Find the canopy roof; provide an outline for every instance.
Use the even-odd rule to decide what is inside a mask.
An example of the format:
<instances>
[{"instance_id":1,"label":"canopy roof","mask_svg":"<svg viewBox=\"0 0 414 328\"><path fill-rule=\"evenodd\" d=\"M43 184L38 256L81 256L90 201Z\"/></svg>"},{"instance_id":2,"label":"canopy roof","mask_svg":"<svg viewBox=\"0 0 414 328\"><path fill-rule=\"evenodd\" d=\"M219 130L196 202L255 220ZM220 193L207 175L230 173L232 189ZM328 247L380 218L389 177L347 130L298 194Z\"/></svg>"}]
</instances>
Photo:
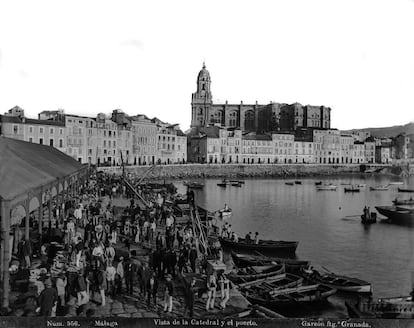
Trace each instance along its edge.
<instances>
[{"instance_id":1,"label":"canopy roof","mask_svg":"<svg viewBox=\"0 0 414 328\"><path fill-rule=\"evenodd\" d=\"M0 139L0 197L6 200L11 200L20 195L30 190L44 185L77 172L82 169L83 165L69 156L52 147L8 138L1 136Z\"/></svg>"}]
</instances>

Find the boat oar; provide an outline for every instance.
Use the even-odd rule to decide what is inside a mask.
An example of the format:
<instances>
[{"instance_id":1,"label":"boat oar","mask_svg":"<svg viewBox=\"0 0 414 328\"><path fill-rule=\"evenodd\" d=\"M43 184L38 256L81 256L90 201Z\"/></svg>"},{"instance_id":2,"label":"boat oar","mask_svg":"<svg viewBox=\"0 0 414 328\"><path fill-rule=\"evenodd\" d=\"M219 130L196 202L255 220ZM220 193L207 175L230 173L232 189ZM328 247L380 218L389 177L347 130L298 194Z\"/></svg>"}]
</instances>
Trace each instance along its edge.
<instances>
[{"instance_id":1,"label":"boat oar","mask_svg":"<svg viewBox=\"0 0 414 328\"><path fill-rule=\"evenodd\" d=\"M332 274L336 274L335 273L325 267L321 265L321 268L328 272Z\"/></svg>"}]
</instances>

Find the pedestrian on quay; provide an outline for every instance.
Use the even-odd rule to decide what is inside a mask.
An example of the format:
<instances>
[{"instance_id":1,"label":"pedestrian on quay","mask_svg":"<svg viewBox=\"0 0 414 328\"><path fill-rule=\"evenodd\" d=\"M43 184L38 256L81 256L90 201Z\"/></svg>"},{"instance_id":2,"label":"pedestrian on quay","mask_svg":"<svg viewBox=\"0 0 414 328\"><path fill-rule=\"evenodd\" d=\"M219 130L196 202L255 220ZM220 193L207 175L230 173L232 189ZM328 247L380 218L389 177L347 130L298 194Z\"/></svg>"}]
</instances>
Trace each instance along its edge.
<instances>
[{"instance_id":1,"label":"pedestrian on quay","mask_svg":"<svg viewBox=\"0 0 414 328\"><path fill-rule=\"evenodd\" d=\"M164 312L168 312L167 311L170 313L172 312L173 300L174 290L174 286L172 281L172 277L171 275L167 275L165 284L164 295Z\"/></svg>"},{"instance_id":2,"label":"pedestrian on quay","mask_svg":"<svg viewBox=\"0 0 414 328\"><path fill-rule=\"evenodd\" d=\"M62 271L61 274L60 272L56 281L56 285L58 297L60 301L60 306L63 307L65 306L65 299L66 295L65 294L67 283L67 279L64 273Z\"/></svg>"},{"instance_id":3,"label":"pedestrian on quay","mask_svg":"<svg viewBox=\"0 0 414 328\"><path fill-rule=\"evenodd\" d=\"M196 261L198 256L196 246L194 245L193 244L189 253L189 258L192 272L195 273L196 273Z\"/></svg>"},{"instance_id":4,"label":"pedestrian on quay","mask_svg":"<svg viewBox=\"0 0 414 328\"><path fill-rule=\"evenodd\" d=\"M141 277L142 283L140 287L141 287L141 292L143 295L145 297L148 291L147 287L148 285L148 280L150 279L151 275L155 275L155 272L150 270L148 263L145 263L144 261L141 272Z\"/></svg>"},{"instance_id":5,"label":"pedestrian on quay","mask_svg":"<svg viewBox=\"0 0 414 328\"><path fill-rule=\"evenodd\" d=\"M112 260L108 260L108 264L106 270L107 287L107 291L110 296L114 297L115 293L115 283L116 269L113 265L113 264Z\"/></svg>"},{"instance_id":6,"label":"pedestrian on quay","mask_svg":"<svg viewBox=\"0 0 414 328\"><path fill-rule=\"evenodd\" d=\"M56 289L52 287L52 284L49 278L45 282L45 289L40 293L38 301L39 307L39 315L48 317L52 316L52 310L56 303L58 299L58 297Z\"/></svg>"},{"instance_id":7,"label":"pedestrian on quay","mask_svg":"<svg viewBox=\"0 0 414 328\"><path fill-rule=\"evenodd\" d=\"M147 305L149 306L151 302L151 296L155 307L157 304L157 300L158 284L158 280L155 274L152 272L147 282L146 288L147 292Z\"/></svg>"},{"instance_id":8,"label":"pedestrian on quay","mask_svg":"<svg viewBox=\"0 0 414 328\"><path fill-rule=\"evenodd\" d=\"M85 279L82 272L80 272L78 273L77 284L77 305L80 306L85 304L88 303L89 299L88 294L87 296L87 291Z\"/></svg>"},{"instance_id":9,"label":"pedestrian on quay","mask_svg":"<svg viewBox=\"0 0 414 328\"><path fill-rule=\"evenodd\" d=\"M120 294L122 293L122 283L124 279L124 268L123 257L120 257L117 265L116 276L116 285L117 293Z\"/></svg>"},{"instance_id":10,"label":"pedestrian on quay","mask_svg":"<svg viewBox=\"0 0 414 328\"><path fill-rule=\"evenodd\" d=\"M206 311L209 311L210 309L214 309L214 308L216 293L217 284L216 277L215 273L213 272L207 279L207 290L208 288L207 297L208 295L206 306Z\"/></svg>"},{"instance_id":11,"label":"pedestrian on quay","mask_svg":"<svg viewBox=\"0 0 414 328\"><path fill-rule=\"evenodd\" d=\"M194 297L194 295L196 291L195 286L196 282L196 278L194 277L193 277L191 282L185 290L185 295L184 293L185 299L185 306L183 316L185 317L187 314L188 313L190 318L193 317Z\"/></svg>"},{"instance_id":12,"label":"pedestrian on quay","mask_svg":"<svg viewBox=\"0 0 414 328\"><path fill-rule=\"evenodd\" d=\"M230 282L226 275L225 276L224 272L220 272L220 276L219 281L221 289L221 298L220 307L223 309L225 309L227 303L230 298Z\"/></svg>"},{"instance_id":13,"label":"pedestrian on quay","mask_svg":"<svg viewBox=\"0 0 414 328\"><path fill-rule=\"evenodd\" d=\"M125 264L124 270L125 278L126 290L127 294L132 295L133 293L133 283L135 272L136 274L135 266L131 259L129 258L128 258Z\"/></svg>"}]
</instances>

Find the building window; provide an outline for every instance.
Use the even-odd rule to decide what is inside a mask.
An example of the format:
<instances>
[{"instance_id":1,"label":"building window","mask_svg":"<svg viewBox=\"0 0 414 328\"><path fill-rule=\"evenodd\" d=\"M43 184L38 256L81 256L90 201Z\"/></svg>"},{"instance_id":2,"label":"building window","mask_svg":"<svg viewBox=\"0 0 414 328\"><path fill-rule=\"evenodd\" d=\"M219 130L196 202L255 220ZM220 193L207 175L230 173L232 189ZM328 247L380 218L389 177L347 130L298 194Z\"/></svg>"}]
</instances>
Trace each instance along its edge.
<instances>
[{"instance_id":1,"label":"building window","mask_svg":"<svg viewBox=\"0 0 414 328\"><path fill-rule=\"evenodd\" d=\"M33 142L33 138L31 136L29 139L30 144L31 143Z\"/></svg>"},{"instance_id":2,"label":"building window","mask_svg":"<svg viewBox=\"0 0 414 328\"><path fill-rule=\"evenodd\" d=\"M17 125L13 125L13 130L14 134L17 134L18 132L18 126Z\"/></svg>"},{"instance_id":3,"label":"building window","mask_svg":"<svg viewBox=\"0 0 414 328\"><path fill-rule=\"evenodd\" d=\"M54 133L54 129L52 128L50 128L50 134L53 134Z\"/></svg>"},{"instance_id":4,"label":"building window","mask_svg":"<svg viewBox=\"0 0 414 328\"><path fill-rule=\"evenodd\" d=\"M63 129L59 129L61 130L59 131L62 136L63 133Z\"/></svg>"},{"instance_id":5,"label":"building window","mask_svg":"<svg viewBox=\"0 0 414 328\"><path fill-rule=\"evenodd\" d=\"M43 138L39 138L39 144L43 144Z\"/></svg>"},{"instance_id":6,"label":"building window","mask_svg":"<svg viewBox=\"0 0 414 328\"><path fill-rule=\"evenodd\" d=\"M63 139L59 139L59 147L62 148L63 148Z\"/></svg>"},{"instance_id":7,"label":"building window","mask_svg":"<svg viewBox=\"0 0 414 328\"><path fill-rule=\"evenodd\" d=\"M29 128L29 133L33 133L33 128L31 125Z\"/></svg>"},{"instance_id":8,"label":"building window","mask_svg":"<svg viewBox=\"0 0 414 328\"><path fill-rule=\"evenodd\" d=\"M39 132L42 133L43 133L43 129L44 128L40 127Z\"/></svg>"},{"instance_id":9,"label":"building window","mask_svg":"<svg viewBox=\"0 0 414 328\"><path fill-rule=\"evenodd\" d=\"M49 145L53 147L54 143L54 140L52 139L49 140Z\"/></svg>"}]
</instances>

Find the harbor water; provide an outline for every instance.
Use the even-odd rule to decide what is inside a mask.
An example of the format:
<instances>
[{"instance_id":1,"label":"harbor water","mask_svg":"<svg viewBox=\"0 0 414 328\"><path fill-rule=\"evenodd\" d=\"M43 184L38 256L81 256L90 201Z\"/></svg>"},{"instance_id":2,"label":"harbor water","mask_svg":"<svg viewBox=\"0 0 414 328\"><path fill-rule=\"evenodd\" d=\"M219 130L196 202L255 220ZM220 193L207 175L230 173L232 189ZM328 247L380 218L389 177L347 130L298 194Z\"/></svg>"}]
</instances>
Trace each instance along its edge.
<instances>
[{"instance_id":1,"label":"harbor water","mask_svg":"<svg viewBox=\"0 0 414 328\"><path fill-rule=\"evenodd\" d=\"M222 209L226 202L233 211L232 216L227 219L233 231L243 238L248 232L258 232L262 239L285 240L300 241L296 254L299 259L310 260L315 268L322 271L327 269L333 272L366 280L373 284L374 297L389 297L409 294L412 287L411 274L414 270L414 226L405 226L382 222L379 214L380 222L369 226L362 225L360 217L365 206L369 206L373 212L378 205L391 205L394 198L405 199L414 197L413 193L399 193L398 187L414 188L414 178L401 178L386 176L373 175L369 176L347 176L328 178L302 178L300 184L288 185L284 183L293 180L275 179L246 179L242 187L228 186L224 188L217 186L219 179L198 180L205 183L203 190L195 190L195 198L198 205L211 211ZM346 316L343 303L333 298L332 309L323 315ZM318 181L335 184L339 188L335 191L317 191L315 184ZM366 185L357 193L344 193L345 183ZM393 181L403 181L404 185L390 185L388 191L370 191L371 186L387 185ZM182 182L175 182L180 192L186 192Z\"/></svg>"}]
</instances>

